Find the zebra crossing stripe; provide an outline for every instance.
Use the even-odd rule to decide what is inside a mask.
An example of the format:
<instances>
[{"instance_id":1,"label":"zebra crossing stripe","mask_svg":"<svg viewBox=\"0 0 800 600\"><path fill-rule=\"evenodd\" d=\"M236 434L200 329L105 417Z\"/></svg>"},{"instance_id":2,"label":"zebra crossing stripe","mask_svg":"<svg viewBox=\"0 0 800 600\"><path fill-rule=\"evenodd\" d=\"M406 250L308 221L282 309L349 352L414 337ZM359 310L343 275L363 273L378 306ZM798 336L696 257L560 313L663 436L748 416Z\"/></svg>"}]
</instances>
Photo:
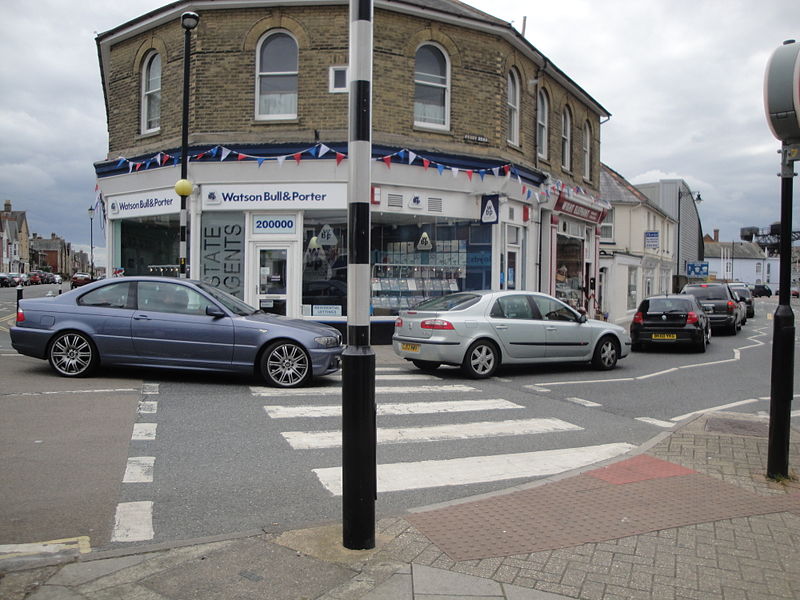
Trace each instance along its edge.
<instances>
[{"instance_id":1,"label":"zebra crossing stripe","mask_svg":"<svg viewBox=\"0 0 800 600\"><path fill-rule=\"evenodd\" d=\"M455 384L449 385L398 386L376 386L375 394L392 393L413 394L436 393L448 393L477 392L480 391L472 386ZM316 387L281 389L267 387L251 386L251 394L258 397L271 396L310 396L333 395L341 395L342 391L340 386Z\"/></svg>"},{"instance_id":2,"label":"zebra crossing stripe","mask_svg":"<svg viewBox=\"0 0 800 600\"><path fill-rule=\"evenodd\" d=\"M153 506L153 501L123 502L117 505L114 528L111 539L112 542L130 542L151 540L154 536L152 520Z\"/></svg>"},{"instance_id":3,"label":"zebra crossing stripe","mask_svg":"<svg viewBox=\"0 0 800 600\"><path fill-rule=\"evenodd\" d=\"M131 439L135 441L147 441L155 439L156 435L157 423L135 423L133 426L132 438Z\"/></svg>"},{"instance_id":4,"label":"zebra crossing stripe","mask_svg":"<svg viewBox=\"0 0 800 600\"><path fill-rule=\"evenodd\" d=\"M375 376L376 381L408 381L410 378L416 381L421 380L430 380L441 381L442 378L434 375L428 374L415 373L413 374L407 371L405 374L386 374L380 373ZM326 376L326 377L332 380L338 381L342 381L342 374L334 374Z\"/></svg>"},{"instance_id":5,"label":"zebra crossing stripe","mask_svg":"<svg viewBox=\"0 0 800 600\"><path fill-rule=\"evenodd\" d=\"M378 491L382 493L427 488L473 484L552 475L578 468L621 455L635 448L631 443L610 443L601 445L524 453L474 457L377 465ZM323 486L335 497L342 494L341 467L313 469Z\"/></svg>"},{"instance_id":6,"label":"zebra crossing stripe","mask_svg":"<svg viewBox=\"0 0 800 600\"><path fill-rule=\"evenodd\" d=\"M464 412L490 410L501 410L525 408L524 406L502 399L488 399L484 400L466 400L447 402L386 403L377 405L377 414L382 416L428 414ZM341 405L307 406L293 406L278 405L263 407L270 418L277 419L298 418L337 417L341 415Z\"/></svg>"},{"instance_id":7,"label":"zebra crossing stripe","mask_svg":"<svg viewBox=\"0 0 800 600\"><path fill-rule=\"evenodd\" d=\"M151 483L153 480L153 473L155 457L146 457L129 457L128 459L125 473L123 477L123 483Z\"/></svg>"},{"instance_id":8,"label":"zebra crossing stripe","mask_svg":"<svg viewBox=\"0 0 800 600\"><path fill-rule=\"evenodd\" d=\"M674 422L665 421L653 418L647 417L636 417L635 420L653 425L667 429L671 428L675 426Z\"/></svg>"},{"instance_id":9,"label":"zebra crossing stripe","mask_svg":"<svg viewBox=\"0 0 800 600\"><path fill-rule=\"evenodd\" d=\"M564 431L580 431L584 428L555 418L535 418L531 419L463 423L407 428L377 428L377 443L382 444L391 444L456 440L503 436L531 435ZM342 433L339 429L327 431L304 431L282 432L283 436L293 449L315 449L340 447L342 443Z\"/></svg>"}]
</instances>

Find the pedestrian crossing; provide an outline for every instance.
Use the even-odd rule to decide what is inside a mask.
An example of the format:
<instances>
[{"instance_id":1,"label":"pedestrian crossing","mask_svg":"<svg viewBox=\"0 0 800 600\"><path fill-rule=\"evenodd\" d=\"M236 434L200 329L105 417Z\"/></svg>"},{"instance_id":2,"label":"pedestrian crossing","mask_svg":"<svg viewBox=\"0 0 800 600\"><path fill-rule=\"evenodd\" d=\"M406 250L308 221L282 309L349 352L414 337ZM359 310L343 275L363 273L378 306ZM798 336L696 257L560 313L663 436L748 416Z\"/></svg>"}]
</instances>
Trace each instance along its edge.
<instances>
[{"instance_id":1,"label":"pedestrian crossing","mask_svg":"<svg viewBox=\"0 0 800 600\"><path fill-rule=\"evenodd\" d=\"M532 417L528 406L503 398L479 398L483 391L476 385L450 383L438 376L400 368L378 367L376 371L375 391L377 416L391 418L391 427L379 422L376 433L377 445L398 451L410 447L403 455L416 460L379 463L377 467L378 493L385 493L453 486L460 486L553 475L608 459L630 451L635 447L625 442L528 452L470 455L469 443L473 441L579 432L585 428L559 418L547 416ZM292 450L306 452L310 463L331 461L331 450L338 451L342 446L341 405L332 403L332 396L341 395L341 377L325 377L318 386L287 390L251 386L250 392L255 398L280 401L263 405L265 417L280 424L280 434ZM335 497L342 494L341 466L310 465L311 470L325 489ZM435 443L439 453L444 443L448 446L448 458L440 458L427 450ZM398 425L405 417L411 418L413 423ZM427 417L432 422L421 424L419 417ZM438 399L455 394L457 399ZM409 401L400 401L395 397L408 397Z\"/></svg>"}]
</instances>

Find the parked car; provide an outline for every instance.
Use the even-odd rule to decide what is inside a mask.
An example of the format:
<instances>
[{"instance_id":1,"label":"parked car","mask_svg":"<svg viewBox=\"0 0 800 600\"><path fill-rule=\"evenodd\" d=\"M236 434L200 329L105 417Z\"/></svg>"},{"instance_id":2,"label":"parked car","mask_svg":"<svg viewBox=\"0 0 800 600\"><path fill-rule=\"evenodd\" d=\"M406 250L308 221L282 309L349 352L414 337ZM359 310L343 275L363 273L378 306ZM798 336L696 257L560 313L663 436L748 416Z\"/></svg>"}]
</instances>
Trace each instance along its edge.
<instances>
[{"instance_id":1,"label":"parked car","mask_svg":"<svg viewBox=\"0 0 800 600\"><path fill-rule=\"evenodd\" d=\"M89 274L81 272L76 272L71 279L71 289L85 285L92 282L92 278Z\"/></svg>"},{"instance_id":2,"label":"parked car","mask_svg":"<svg viewBox=\"0 0 800 600\"><path fill-rule=\"evenodd\" d=\"M708 316L712 328L721 328L734 335L740 330L746 318L745 309L727 283L701 283L697 284L687 284L680 293L694 295Z\"/></svg>"},{"instance_id":3,"label":"parked car","mask_svg":"<svg viewBox=\"0 0 800 600\"><path fill-rule=\"evenodd\" d=\"M26 286L30 285L30 281L26 273L21 273L13 272L9 274L13 287L20 286L18 285Z\"/></svg>"},{"instance_id":4,"label":"parked car","mask_svg":"<svg viewBox=\"0 0 800 600\"><path fill-rule=\"evenodd\" d=\"M556 298L541 293L517 291L470 291L450 294L426 300L407 310L400 310L392 340L394 353L424 370L433 370L443 364L459 366L469 378L484 378L492 376L500 365L530 363L590 362L595 368L603 370L615 368L618 360L630 353L630 338L625 328L605 322L592 320Z\"/></svg>"},{"instance_id":5,"label":"parked car","mask_svg":"<svg viewBox=\"0 0 800 600\"><path fill-rule=\"evenodd\" d=\"M790 290L791 297L800 298L800 288L794 287Z\"/></svg>"},{"instance_id":6,"label":"parked car","mask_svg":"<svg viewBox=\"0 0 800 600\"><path fill-rule=\"evenodd\" d=\"M31 285L39 285L43 283L42 272L37 270L33 270L28 273Z\"/></svg>"},{"instance_id":7,"label":"parked car","mask_svg":"<svg viewBox=\"0 0 800 600\"><path fill-rule=\"evenodd\" d=\"M10 276L8 273L0 272L0 287L9 287L12 285Z\"/></svg>"},{"instance_id":8,"label":"parked car","mask_svg":"<svg viewBox=\"0 0 800 600\"><path fill-rule=\"evenodd\" d=\"M633 318L630 329L633 350L640 350L647 346L687 344L699 352L704 352L711 339L710 321L696 297L690 294L676 295L651 296L641 302Z\"/></svg>"},{"instance_id":9,"label":"parked car","mask_svg":"<svg viewBox=\"0 0 800 600\"><path fill-rule=\"evenodd\" d=\"M54 277L54 283L57 284L61 284L62 282L62 278L60 274L55 274Z\"/></svg>"},{"instance_id":10,"label":"parked car","mask_svg":"<svg viewBox=\"0 0 800 600\"><path fill-rule=\"evenodd\" d=\"M314 377L338 371L343 348L341 335L335 328L314 322L263 313L238 299L203 282L152 277L126 277L95 282L58 296L20 300L16 324L10 331L12 346L22 354L48 360L55 372L64 377L82 377L91 374L99 364L259 374L270 385L285 389L305 385Z\"/></svg>"},{"instance_id":11,"label":"parked car","mask_svg":"<svg viewBox=\"0 0 800 600\"><path fill-rule=\"evenodd\" d=\"M738 295L741 300L745 302L746 308L746 318L754 318L755 316L754 298L751 289L745 284L730 284L731 289Z\"/></svg>"},{"instance_id":12,"label":"parked car","mask_svg":"<svg viewBox=\"0 0 800 600\"><path fill-rule=\"evenodd\" d=\"M755 297L771 297L773 293L769 285L761 284L754 284L752 291L752 295Z\"/></svg>"}]
</instances>

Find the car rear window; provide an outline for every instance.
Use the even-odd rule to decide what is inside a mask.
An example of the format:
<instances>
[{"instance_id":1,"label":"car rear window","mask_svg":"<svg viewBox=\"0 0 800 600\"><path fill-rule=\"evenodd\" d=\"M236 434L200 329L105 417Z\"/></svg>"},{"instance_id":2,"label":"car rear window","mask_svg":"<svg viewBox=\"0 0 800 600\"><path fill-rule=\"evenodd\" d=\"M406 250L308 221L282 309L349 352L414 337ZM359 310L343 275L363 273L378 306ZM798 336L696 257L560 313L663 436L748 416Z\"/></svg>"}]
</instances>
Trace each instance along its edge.
<instances>
[{"instance_id":1,"label":"car rear window","mask_svg":"<svg viewBox=\"0 0 800 600\"><path fill-rule=\"evenodd\" d=\"M468 293L456 293L444 296L431 298L423 301L414 306L412 310L442 311L461 310L473 305L480 299L479 295Z\"/></svg>"},{"instance_id":2,"label":"car rear window","mask_svg":"<svg viewBox=\"0 0 800 600\"><path fill-rule=\"evenodd\" d=\"M697 287L692 287L684 289L684 293L690 294L698 298L709 300L727 300L728 296L724 288L720 286L711 286L705 287L699 286Z\"/></svg>"},{"instance_id":3,"label":"car rear window","mask_svg":"<svg viewBox=\"0 0 800 600\"><path fill-rule=\"evenodd\" d=\"M692 305L690 300L679 298L655 298L649 300L649 307L647 308L647 312L660 312L664 313L669 312L688 312L692 310Z\"/></svg>"},{"instance_id":4,"label":"car rear window","mask_svg":"<svg viewBox=\"0 0 800 600\"><path fill-rule=\"evenodd\" d=\"M732 289L740 296L743 298L751 298L752 296L751 292L748 288L744 287L733 287Z\"/></svg>"}]
</instances>

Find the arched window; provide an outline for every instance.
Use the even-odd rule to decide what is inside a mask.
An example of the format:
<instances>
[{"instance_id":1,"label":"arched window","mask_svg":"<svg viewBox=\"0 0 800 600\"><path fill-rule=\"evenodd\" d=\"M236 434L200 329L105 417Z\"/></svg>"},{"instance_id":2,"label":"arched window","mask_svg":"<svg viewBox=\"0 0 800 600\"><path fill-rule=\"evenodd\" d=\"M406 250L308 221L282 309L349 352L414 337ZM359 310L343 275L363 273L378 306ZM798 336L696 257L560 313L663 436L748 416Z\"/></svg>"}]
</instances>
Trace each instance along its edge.
<instances>
[{"instance_id":1,"label":"arched window","mask_svg":"<svg viewBox=\"0 0 800 600\"><path fill-rule=\"evenodd\" d=\"M449 68L447 58L442 50L432 44L425 44L418 48L415 59L415 74L414 119L415 125L445 129L449 128Z\"/></svg>"},{"instance_id":2,"label":"arched window","mask_svg":"<svg viewBox=\"0 0 800 600\"><path fill-rule=\"evenodd\" d=\"M547 159L549 154L548 148L549 144L549 100L547 94L544 90L540 90L537 97L537 138L538 156L543 159Z\"/></svg>"},{"instance_id":3,"label":"arched window","mask_svg":"<svg viewBox=\"0 0 800 600\"><path fill-rule=\"evenodd\" d=\"M519 85L519 78L515 70L512 69L508 74L507 89L507 109L508 113L507 118L508 137L507 138L508 142L517 146L520 144L519 125L520 100Z\"/></svg>"},{"instance_id":4,"label":"arched window","mask_svg":"<svg viewBox=\"0 0 800 600\"><path fill-rule=\"evenodd\" d=\"M262 119L288 119L297 117L298 89L298 47L294 38L286 32L279 31L265 36L258 47L256 109L256 117Z\"/></svg>"},{"instance_id":5,"label":"arched window","mask_svg":"<svg viewBox=\"0 0 800 600\"><path fill-rule=\"evenodd\" d=\"M148 133L158 131L160 127L161 81L161 58L159 53L153 52L145 57L143 64L142 75L142 100L141 129L142 133Z\"/></svg>"},{"instance_id":6,"label":"arched window","mask_svg":"<svg viewBox=\"0 0 800 600\"><path fill-rule=\"evenodd\" d=\"M592 158L591 154L592 134L590 123L587 121L584 126L583 133L583 178L590 181L592 172L591 165Z\"/></svg>"},{"instance_id":7,"label":"arched window","mask_svg":"<svg viewBox=\"0 0 800 600\"><path fill-rule=\"evenodd\" d=\"M561 151L562 168L567 171L571 171L572 143L572 116L569 108L565 107L562 113Z\"/></svg>"}]
</instances>

